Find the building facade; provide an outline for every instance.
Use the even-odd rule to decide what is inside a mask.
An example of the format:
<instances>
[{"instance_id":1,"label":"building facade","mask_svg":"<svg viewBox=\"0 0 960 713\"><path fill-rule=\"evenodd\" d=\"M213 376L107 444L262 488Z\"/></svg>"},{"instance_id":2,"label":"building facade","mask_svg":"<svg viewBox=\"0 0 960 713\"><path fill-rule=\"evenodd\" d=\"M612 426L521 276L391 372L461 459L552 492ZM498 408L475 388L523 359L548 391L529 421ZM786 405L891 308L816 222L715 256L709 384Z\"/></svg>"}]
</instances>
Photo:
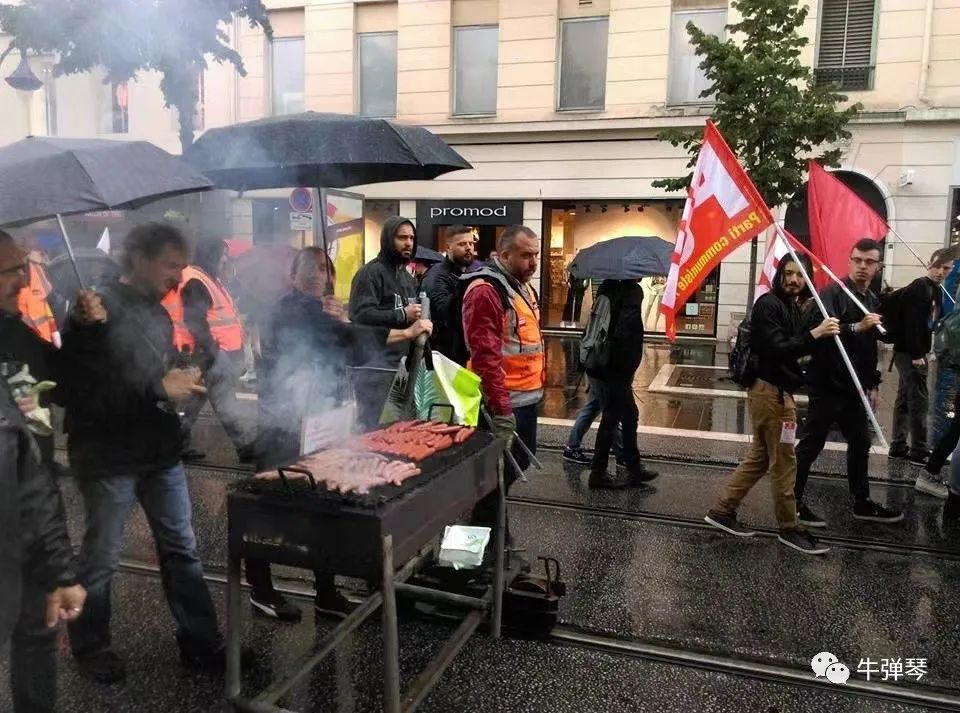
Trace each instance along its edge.
<instances>
[{"instance_id":1,"label":"building facade","mask_svg":"<svg viewBox=\"0 0 960 713\"><path fill-rule=\"evenodd\" d=\"M700 127L711 110L698 95L706 85L684 28L689 21L714 34L736 19L724 0L400 0L396 2L330 0L266 0L274 30L273 41L239 22L228 30L247 67L243 78L229 68L213 67L203 75L196 129L304 110L356 113L424 125L456 148L475 167L431 181L359 186L351 190L365 197L366 259L374 257L382 218L396 211L417 220L420 242L435 248L448 224L475 225L482 254L492 249L499 227L521 220L543 236L542 265L538 278L546 327L568 329L588 316L592 291L566 281L565 268L577 251L598 241L623 235L655 235L674 241L683 198L652 187L653 180L685 172L686 156L655 137L665 127ZM805 30L811 40L804 57L822 80L839 82L843 91L864 106L843 149L840 177L877 209L923 257L960 234L960 0L820 0L810 5ZM108 135L147 139L178 152L175 115L163 108L156 76L145 75L123 87L105 85L96 75L52 79L40 58L31 61L46 87L31 95L0 88L6 120L0 128L0 141L14 140L28 133L73 136ZM682 317L682 334L725 337L746 303L750 250L742 247L710 277ZM253 193L231 200L224 210L231 234L261 242L310 239L288 227L288 190ZM886 249L884 278L890 285L901 286L921 272L914 258L903 246L890 241ZM662 284L646 281L648 328L663 329L656 315ZM778 209L789 227L802 236L806 228L801 194L793 207ZM11 57L2 69L5 76L16 65Z\"/></svg>"}]
</instances>

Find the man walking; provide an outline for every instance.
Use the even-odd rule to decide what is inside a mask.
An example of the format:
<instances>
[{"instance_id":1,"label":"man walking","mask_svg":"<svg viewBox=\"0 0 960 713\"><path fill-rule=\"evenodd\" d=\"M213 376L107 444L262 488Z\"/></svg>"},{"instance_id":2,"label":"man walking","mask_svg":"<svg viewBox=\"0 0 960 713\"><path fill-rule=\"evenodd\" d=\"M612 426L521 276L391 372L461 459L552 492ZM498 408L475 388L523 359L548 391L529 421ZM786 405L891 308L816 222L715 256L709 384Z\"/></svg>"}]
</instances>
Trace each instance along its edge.
<instances>
[{"instance_id":1,"label":"man walking","mask_svg":"<svg viewBox=\"0 0 960 713\"><path fill-rule=\"evenodd\" d=\"M431 344L437 351L461 364L465 363L466 355L461 353L459 334L459 322L461 318L460 285L460 277L473 262L474 256L475 237L472 229L462 225L455 225L448 229L445 242L446 256L443 261L432 266L425 277L423 285L430 300L430 316L434 326Z\"/></svg>"},{"instance_id":2,"label":"man walking","mask_svg":"<svg viewBox=\"0 0 960 713\"><path fill-rule=\"evenodd\" d=\"M633 390L633 379L643 357L644 331L642 316L643 291L635 280L604 280L598 291L598 297L610 300L609 353L606 364L596 372L588 371L592 384L597 381L604 385L605 397L588 484L592 488L620 488L641 485L656 478L659 474L649 469L641 462L637 446L637 433L639 414ZM617 431L621 426L622 440L621 457L628 474L626 481L608 473L608 457Z\"/></svg>"},{"instance_id":3,"label":"man walking","mask_svg":"<svg viewBox=\"0 0 960 713\"><path fill-rule=\"evenodd\" d=\"M796 423L796 408L793 394L803 383L803 371L797 359L810 353L817 341L839 334L838 320L828 317L812 330L807 330L797 301L807 289L801 268L789 254L781 260L771 284L772 290L758 298L751 313L752 332L750 341L757 365L757 378L748 390L748 405L753 426L753 444L749 453L730 477L721 496L705 517L706 522L728 533L742 537L752 536L756 533L737 520L737 509L751 488L769 471L780 542L805 554L822 554L829 550L799 526L794 495L797 462L794 447Z\"/></svg>"},{"instance_id":4,"label":"man walking","mask_svg":"<svg viewBox=\"0 0 960 713\"><path fill-rule=\"evenodd\" d=\"M926 276L918 278L897 293L892 306L897 327L894 345L894 360L899 376L898 390L894 411L893 435L889 453L893 458L906 458L915 465L925 465L929 456L927 440L928 378L928 355L931 350L931 339L934 328L941 315L941 285L953 267L954 261L947 258L945 249L932 253ZM943 486L923 473L917 480L916 489L943 497Z\"/></svg>"},{"instance_id":5,"label":"man walking","mask_svg":"<svg viewBox=\"0 0 960 713\"><path fill-rule=\"evenodd\" d=\"M807 373L810 398L807 418L797 450L797 473L795 493L801 523L809 527L825 527L826 521L804 504L803 497L811 466L822 451L832 425L836 423L847 442L847 475L855 519L892 524L903 519L902 513L870 501L868 466L871 437L869 420L864 410L857 384L853 383L835 343L825 342L815 348ZM877 368L878 350L879 300L869 287L880 268L880 246L874 239L864 238L854 245L849 260L849 273L843 282L870 312L865 315L836 283L831 283L819 294L829 313L836 316L840 325L840 337L856 372L859 385L867 395L874 411L878 402L880 374ZM817 321L820 312L811 306L807 327Z\"/></svg>"},{"instance_id":6,"label":"man walking","mask_svg":"<svg viewBox=\"0 0 960 713\"><path fill-rule=\"evenodd\" d=\"M0 491L3 495L0 499L0 650L10 641L10 676L14 713L53 713L56 707L56 626L59 621L76 619L82 609L86 593L76 583L70 568L72 553L60 491L44 462L24 417L14 400L5 379L0 379ZM9 235L0 231L0 315L19 324L17 299L29 270L25 251L20 250Z\"/></svg>"},{"instance_id":7,"label":"man walking","mask_svg":"<svg viewBox=\"0 0 960 713\"><path fill-rule=\"evenodd\" d=\"M492 418L491 430L505 441L521 470L525 470L530 462L526 452L512 441L515 432L531 452L536 453L538 406L543 397L546 374L543 341L537 295L529 284L536 271L540 242L535 232L523 225L506 227L498 240L497 253L478 271L465 274L461 279L467 282L463 303L463 329L470 358L470 368L480 376L483 400ZM491 495L479 505L475 514L477 521L492 522L497 497ZM520 474L508 467L505 476L507 489Z\"/></svg>"},{"instance_id":8,"label":"man walking","mask_svg":"<svg viewBox=\"0 0 960 713\"><path fill-rule=\"evenodd\" d=\"M226 241L217 239L200 242L195 251L194 264L184 269L179 287L167 293L161 301L173 321L173 339L178 351L189 355L191 361L201 368L211 402L226 432L235 445L240 462L253 461L253 430L244 424L236 395L238 378L243 367L243 328L232 297L221 280L228 262ZM205 454L191 447L191 434L206 398L195 398L185 405L181 422L184 441L182 457L186 462L204 459Z\"/></svg>"},{"instance_id":9,"label":"man walking","mask_svg":"<svg viewBox=\"0 0 960 713\"><path fill-rule=\"evenodd\" d=\"M416 233L414 225L409 219L397 216L386 219L381 232L381 250L377 258L362 267L353 278L348 308L350 321L362 325L395 329L403 329L420 319L422 308L415 301L418 296L416 282L405 266L414 258L416 247ZM354 379L359 421L366 429L373 429L377 424L399 360L408 352L408 346L398 343L384 349L373 369L358 371Z\"/></svg>"},{"instance_id":10,"label":"man walking","mask_svg":"<svg viewBox=\"0 0 960 713\"><path fill-rule=\"evenodd\" d=\"M182 439L178 411L186 399L204 392L198 370L172 368L177 356L173 344L171 320L159 300L179 283L188 258L188 244L181 233L167 224L149 223L134 228L126 238L121 280L102 288L98 294L81 293L63 342L63 364L69 456L85 506L86 528L78 560L78 578L89 594L83 615L70 626L71 647L82 674L99 682L118 682L126 676L124 662L114 653L111 641L111 583L118 566L124 526L134 502L138 500L151 527L156 544L164 591L177 625L176 635L182 662L192 668L223 670L225 650L206 583L191 521L191 504L180 456Z\"/></svg>"}]
</instances>

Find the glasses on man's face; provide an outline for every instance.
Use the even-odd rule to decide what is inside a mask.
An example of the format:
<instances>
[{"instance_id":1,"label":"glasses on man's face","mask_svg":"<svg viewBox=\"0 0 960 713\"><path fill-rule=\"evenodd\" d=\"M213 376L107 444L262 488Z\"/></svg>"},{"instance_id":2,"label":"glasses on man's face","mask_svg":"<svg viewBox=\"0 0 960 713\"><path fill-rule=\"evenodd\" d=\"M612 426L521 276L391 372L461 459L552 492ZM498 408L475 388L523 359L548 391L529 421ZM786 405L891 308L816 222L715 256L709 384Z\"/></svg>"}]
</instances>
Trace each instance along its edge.
<instances>
[{"instance_id":1,"label":"glasses on man's face","mask_svg":"<svg viewBox=\"0 0 960 713\"><path fill-rule=\"evenodd\" d=\"M851 257L850 260L854 265L861 266L873 267L879 265L880 261L876 259L865 258L855 257Z\"/></svg>"}]
</instances>

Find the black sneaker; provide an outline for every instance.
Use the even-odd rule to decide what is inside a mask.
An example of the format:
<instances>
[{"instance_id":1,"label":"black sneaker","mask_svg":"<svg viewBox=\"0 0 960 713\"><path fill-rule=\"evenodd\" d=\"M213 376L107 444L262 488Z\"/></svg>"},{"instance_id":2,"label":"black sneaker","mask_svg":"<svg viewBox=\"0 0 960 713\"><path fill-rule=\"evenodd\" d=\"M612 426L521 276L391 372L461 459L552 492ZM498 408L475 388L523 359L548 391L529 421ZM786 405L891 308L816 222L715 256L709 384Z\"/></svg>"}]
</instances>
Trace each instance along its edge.
<instances>
[{"instance_id":1,"label":"black sneaker","mask_svg":"<svg viewBox=\"0 0 960 713\"><path fill-rule=\"evenodd\" d=\"M909 450L905 447L901 448L893 448L891 447L888 452L888 457L898 459L904 459L908 458L909 454Z\"/></svg>"},{"instance_id":2,"label":"black sneaker","mask_svg":"<svg viewBox=\"0 0 960 713\"><path fill-rule=\"evenodd\" d=\"M715 527L728 533L740 537L750 537L755 536L756 532L739 523L735 515L727 515L714 510L710 510L703 520Z\"/></svg>"},{"instance_id":3,"label":"black sneaker","mask_svg":"<svg viewBox=\"0 0 960 713\"><path fill-rule=\"evenodd\" d=\"M904 517L903 513L893 509L889 509L888 509L869 500L854 504L853 517L859 520L883 523L894 523L902 521Z\"/></svg>"},{"instance_id":4,"label":"black sneaker","mask_svg":"<svg viewBox=\"0 0 960 713\"><path fill-rule=\"evenodd\" d=\"M924 467L927 465L929 458L929 453L910 454L907 459L909 463L917 466Z\"/></svg>"},{"instance_id":5,"label":"black sneaker","mask_svg":"<svg viewBox=\"0 0 960 713\"><path fill-rule=\"evenodd\" d=\"M318 619L322 617L329 618L346 618L353 610L356 607L338 591L315 597L314 607L316 616Z\"/></svg>"},{"instance_id":6,"label":"black sneaker","mask_svg":"<svg viewBox=\"0 0 960 713\"><path fill-rule=\"evenodd\" d=\"M944 506L943 515L945 523L960 524L960 495L950 491Z\"/></svg>"},{"instance_id":7,"label":"black sneaker","mask_svg":"<svg viewBox=\"0 0 960 713\"><path fill-rule=\"evenodd\" d=\"M564 460L574 463L584 465L590 465L592 461L591 457L586 454L580 446L575 448L568 446L564 448L562 456Z\"/></svg>"},{"instance_id":8,"label":"black sneaker","mask_svg":"<svg viewBox=\"0 0 960 713\"><path fill-rule=\"evenodd\" d=\"M648 468L642 463L630 464L625 466L628 473L628 482L633 485L641 485L651 481L660 476L658 472Z\"/></svg>"},{"instance_id":9,"label":"black sneaker","mask_svg":"<svg viewBox=\"0 0 960 713\"><path fill-rule=\"evenodd\" d=\"M829 551L830 548L821 544L810 534L802 530L782 530L778 536L778 541L785 545L805 554L823 554Z\"/></svg>"},{"instance_id":10,"label":"black sneaker","mask_svg":"<svg viewBox=\"0 0 960 713\"><path fill-rule=\"evenodd\" d=\"M824 528L827 524L825 520L810 509L805 504L801 503L798 508L798 519L800 523L808 527L820 528Z\"/></svg>"},{"instance_id":11,"label":"black sneaker","mask_svg":"<svg viewBox=\"0 0 960 713\"><path fill-rule=\"evenodd\" d=\"M266 596L251 594L250 601L255 614L285 622L299 622L301 618L301 610L290 602L279 592L275 591Z\"/></svg>"},{"instance_id":12,"label":"black sneaker","mask_svg":"<svg viewBox=\"0 0 960 713\"><path fill-rule=\"evenodd\" d=\"M122 682L126 677L126 669L124 661L112 651L108 650L87 656L75 657L79 673L86 678L102 684L110 684Z\"/></svg>"},{"instance_id":13,"label":"black sneaker","mask_svg":"<svg viewBox=\"0 0 960 713\"><path fill-rule=\"evenodd\" d=\"M631 487L631 482L627 479L620 478L605 471L601 472L593 471L590 475L588 481L588 487L595 489L623 489Z\"/></svg>"}]
</instances>

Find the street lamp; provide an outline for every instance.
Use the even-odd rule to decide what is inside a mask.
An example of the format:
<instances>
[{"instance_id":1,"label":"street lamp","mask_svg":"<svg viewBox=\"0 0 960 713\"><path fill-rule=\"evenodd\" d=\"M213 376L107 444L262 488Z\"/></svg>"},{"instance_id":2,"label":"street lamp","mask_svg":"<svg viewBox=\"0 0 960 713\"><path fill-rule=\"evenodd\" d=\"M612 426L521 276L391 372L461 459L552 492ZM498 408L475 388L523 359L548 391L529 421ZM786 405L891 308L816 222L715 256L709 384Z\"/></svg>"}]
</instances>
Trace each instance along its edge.
<instances>
[{"instance_id":1,"label":"street lamp","mask_svg":"<svg viewBox=\"0 0 960 713\"><path fill-rule=\"evenodd\" d=\"M43 87L43 82L35 75L30 66L24 51L20 49L21 59L17 67L5 80L12 88L22 91L33 92ZM0 62L15 48L11 45L0 57Z\"/></svg>"}]
</instances>

